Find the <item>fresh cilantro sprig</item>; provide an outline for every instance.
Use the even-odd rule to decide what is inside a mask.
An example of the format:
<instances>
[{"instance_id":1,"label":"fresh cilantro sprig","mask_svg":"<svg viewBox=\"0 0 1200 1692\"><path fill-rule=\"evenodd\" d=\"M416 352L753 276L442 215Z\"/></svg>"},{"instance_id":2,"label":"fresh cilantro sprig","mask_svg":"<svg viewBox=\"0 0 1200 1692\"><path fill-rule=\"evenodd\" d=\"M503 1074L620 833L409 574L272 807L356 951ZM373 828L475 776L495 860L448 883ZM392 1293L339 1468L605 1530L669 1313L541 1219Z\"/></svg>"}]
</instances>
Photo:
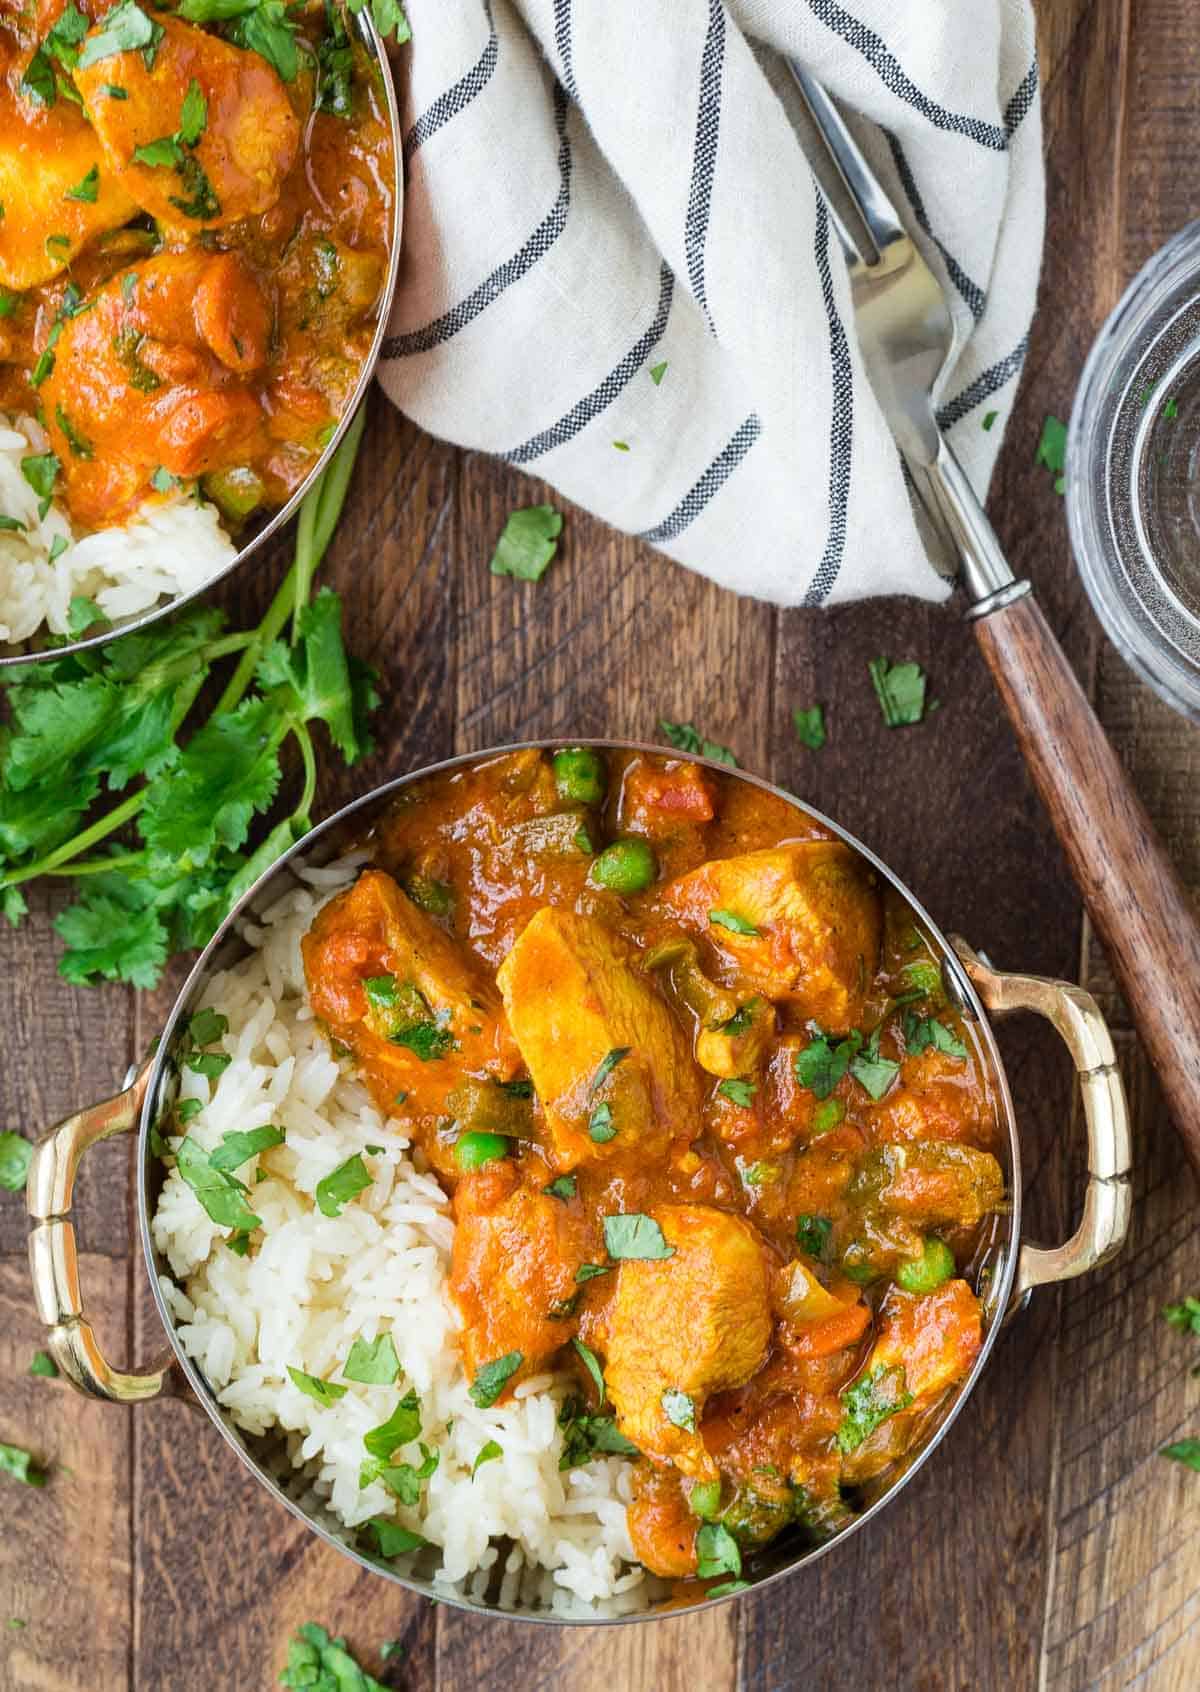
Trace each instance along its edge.
<instances>
[{"instance_id":1,"label":"fresh cilantro sprig","mask_svg":"<svg viewBox=\"0 0 1200 1692\"><path fill-rule=\"evenodd\" d=\"M0 683L9 721L0 732L0 912L16 927L26 911L22 885L45 875L75 881L79 894L55 921L66 948L58 966L65 979L82 986L113 979L152 988L172 954L204 945L242 892L310 826L317 781L317 722L346 762L353 765L372 749L366 721L377 701L374 672L344 651L339 597L326 588L313 594L312 582L343 505L363 426L361 411L301 508L293 565L258 627L229 633L223 613L203 606L102 647L11 669ZM284 782L283 749L289 741L299 754L300 792L282 818L276 805ZM237 659L213 710L200 718L194 708L202 689L223 659ZM100 801L136 784L107 809Z\"/></svg>"},{"instance_id":2,"label":"fresh cilantro sprig","mask_svg":"<svg viewBox=\"0 0 1200 1692\"><path fill-rule=\"evenodd\" d=\"M1187 1295L1181 1300L1164 1305L1161 1314L1168 1325L1183 1333L1200 1336L1200 1297ZM1200 1473L1200 1438L1186 1437L1159 1447L1160 1454ZM1200 1374L1200 1364L1192 1369L1192 1374Z\"/></svg>"}]
</instances>

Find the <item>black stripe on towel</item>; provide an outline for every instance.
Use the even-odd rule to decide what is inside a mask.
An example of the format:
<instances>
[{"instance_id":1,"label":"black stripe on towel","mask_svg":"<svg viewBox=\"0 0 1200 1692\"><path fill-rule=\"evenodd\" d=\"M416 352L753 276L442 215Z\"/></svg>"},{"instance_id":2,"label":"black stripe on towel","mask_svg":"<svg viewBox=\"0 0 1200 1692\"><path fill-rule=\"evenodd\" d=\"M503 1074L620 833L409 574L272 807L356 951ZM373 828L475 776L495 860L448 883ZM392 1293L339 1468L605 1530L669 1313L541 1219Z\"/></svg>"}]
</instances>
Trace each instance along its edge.
<instances>
[{"instance_id":1,"label":"black stripe on towel","mask_svg":"<svg viewBox=\"0 0 1200 1692\"><path fill-rule=\"evenodd\" d=\"M827 321L830 342L832 393L830 429L829 528L824 553L801 604L807 607L822 605L833 587L841 568L846 540L853 440L853 375L846 333L836 306L829 257L829 221L825 201L818 192L815 237L815 257Z\"/></svg>"},{"instance_id":2,"label":"black stripe on towel","mask_svg":"<svg viewBox=\"0 0 1200 1692\"><path fill-rule=\"evenodd\" d=\"M1034 104L1039 84L1039 66L1035 56L1026 75L1008 103L1003 114L1003 121L1006 134L1010 138Z\"/></svg>"},{"instance_id":3,"label":"black stripe on towel","mask_svg":"<svg viewBox=\"0 0 1200 1692\"><path fill-rule=\"evenodd\" d=\"M710 329L715 331L706 296L705 251L719 139L721 85L724 54L724 0L709 0L709 21L700 68L699 98L690 188L685 223L685 253L692 294L705 313Z\"/></svg>"},{"instance_id":4,"label":"black stripe on towel","mask_svg":"<svg viewBox=\"0 0 1200 1692\"><path fill-rule=\"evenodd\" d=\"M879 35L848 13L834 0L807 0L810 8L816 17L865 57L887 89L915 109L937 128L964 135L989 150L1004 152L1007 146L1007 136L1003 129L977 118L950 111L931 99L913 83Z\"/></svg>"},{"instance_id":5,"label":"black stripe on towel","mask_svg":"<svg viewBox=\"0 0 1200 1692\"><path fill-rule=\"evenodd\" d=\"M496 68L499 44L493 21L491 0L485 0L485 8L490 34L482 55L473 67L449 89L444 92L416 119L403 141L403 159L406 166L423 144L446 123L465 109L486 86Z\"/></svg>"},{"instance_id":6,"label":"black stripe on towel","mask_svg":"<svg viewBox=\"0 0 1200 1692\"><path fill-rule=\"evenodd\" d=\"M920 228L938 249L952 281L977 322L982 318L986 305L986 293L971 278L932 230L919 189L899 142L890 131L884 131L900 181Z\"/></svg>"},{"instance_id":7,"label":"black stripe on towel","mask_svg":"<svg viewBox=\"0 0 1200 1692\"><path fill-rule=\"evenodd\" d=\"M944 430L950 428L984 400L990 397L1021 370L1028 350L1028 336L1025 336L1010 353L983 372L960 393L940 408L937 414L938 426Z\"/></svg>"},{"instance_id":8,"label":"black stripe on towel","mask_svg":"<svg viewBox=\"0 0 1200 1692\"><path fill-rule=\"evenodd\" d=\"M556 423L519 446L498 456L516 464L524 464L569 440L605 409L644 365L651 351L662 337L669 315L673 298L674 276L664 262L660 274L660 293L654 319L640 338L604 380Z\"/></svg>"},{"instance_id":9,"label":"black stripe on towel","mask_svg":"<svg viewBox=\"0 0 1200 1692\"><path fill-rule=\"evenodd\" d=\"M554 23L555 41L562 70L562 81L570 96L577 104L579 100L578 90L574 78L572 44L572 19L571 12L572 0L554 0Z\"/></svg>"},{"instance_id":10,"label":"black stripe on towel","mask_svg":"<svg viewBox=\"0 0 1200 1692\"><path fill-rule=\"evenodd\" d=\"M380 351L385 360L421 354L451 339L531 269L553 246L565 227L570 201L572 157L566 126L569 107L567 96L561 85L556 83L554 93L555 124L559 139L558 167L560 174L559 192L550 211L518 251L495 270L467 297L442 316L420 329L386 338Z\"/></svg>"},{"instance_id":11,"label":"black stripe on towel","mask_svg":"<svg viewBox=\"0 0 1200 1692\"><path fill-rule=\"evenodd\" d=\"M696 519L745 457L761 433L762 425L757 415L752 413L741 424L725 447L667 518L654 527L641 532L638 538L653 544L659 544L674 539Z\"/></svg>"}]
</instances>

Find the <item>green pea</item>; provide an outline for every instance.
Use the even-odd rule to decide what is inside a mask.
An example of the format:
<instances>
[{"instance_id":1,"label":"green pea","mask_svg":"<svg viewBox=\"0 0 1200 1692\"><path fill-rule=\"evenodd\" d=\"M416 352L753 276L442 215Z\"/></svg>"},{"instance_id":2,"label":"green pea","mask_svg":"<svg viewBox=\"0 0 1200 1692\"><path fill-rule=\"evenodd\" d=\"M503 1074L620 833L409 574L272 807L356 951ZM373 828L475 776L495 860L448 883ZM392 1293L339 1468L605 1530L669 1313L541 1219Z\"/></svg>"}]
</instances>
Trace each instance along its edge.
<instances>
[{"instance_id":1,"label":"green pea","mask_svg":"<svg viewBox=\"0 0 1200 1692\"><path fill-rule=\"evenodd\" d=\"M703 1520L712 1520L716 1518L720 1508L722 1486L720 1480L695 1483L688 1494L687 1500L691 1513Z\"/></svg>"},{"instance_id":2,"label":"green pea","mask_svg":"<svg viewBox=\"0 0 1200 1692\"><path fill-rule=\"evenodd\" d=\"M588 805L598 805L603 801L606 789L606 773L604 761L599 752L589 748L570 748L558 751L553 757L553 771L558 794L564 801Z\"/></svg>"},{"instance_id":3,"label":"green pea","mask_svg":"<svg viewBox=\"0 0 1200 1692\"><path fill-rule=\"evenodd\" d=\"M925 1239L921 1258L902 1263L896 1271L895 1279L904 1290L914 1293L929 1293L956 1274L956 1264L953 1254L947 1245L938 1238L930 1236Z\"/></svg>"},{"instance_id":4,"label":"green pea","mask_svg":"<svg viewBox=\"0 0 1200 1692\"><path fill-rule=\"evenodd\" d=\"M462 1170L475 1170L490 1162L505 1157L509 1149L509 1140L501 1135L480 1131L472 1131L460 1135L454 1146L454 1158Z\"/></svg>"},{"instance_id":5,"label":"green pea","mask_svg":"<svg viewBox=\"0 0 1200 1692\"><path fill-rule=\"evenodd\" d=\"M654 853L648 844L640 838L626 838L615 842L604 850L593 863L591 876L600 885L621 895L632 895L643 891L651 885L657 875L657 865Z\"/></svg>"}]
</instances>

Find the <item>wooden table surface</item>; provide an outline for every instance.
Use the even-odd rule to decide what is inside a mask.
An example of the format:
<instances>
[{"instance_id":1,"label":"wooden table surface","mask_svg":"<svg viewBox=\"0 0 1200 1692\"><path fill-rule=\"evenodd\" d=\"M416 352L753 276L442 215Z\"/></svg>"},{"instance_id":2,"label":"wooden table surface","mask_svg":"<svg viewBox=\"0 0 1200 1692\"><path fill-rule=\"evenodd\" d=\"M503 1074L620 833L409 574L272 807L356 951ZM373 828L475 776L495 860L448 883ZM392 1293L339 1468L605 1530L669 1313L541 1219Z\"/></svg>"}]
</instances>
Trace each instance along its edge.
<instances>
[{"instance_id":1,"label":"wooden table surface","mask_svg":"<svg viewBox=\"0 0 1200 1692\"><path fill-rule=\"evenodd\" d=\"M351 638L388 676L376 758L322 794L326 809L384 778L450 754L536 733L653 736L658 716L695 722L759 770L839 817L904 876L937 916L1007 966L1086 980L1114 1018L1135 1120L1136 1212L1128 1250L1100 1275L1038 1298L1010 1331L941 1452L880 1520L804 1574L719 1610L638 1628L561 1630L481 1621L400 1593L334 1553L263 1496L205 1419L171 1400L124 1412L25 1375L35 1345L20 1202L0 1202L0 1438L36 1448L58 1471L42 1493L5 1483L0 1552L0 1690L258 1692L275 1684L291 1631L310 1618L343 1633L388 1687L576 1692L730 1692L789 1687L1184 1692L1200 1686L1200 1478L1154 1455L1163 1440L1200 1430L1200 1386L1189 1377L1193 1349L1157 1317L1162 1300L1200 1289L1194 1188L966 629L953 612L888 602L816 615L739 601L572 510L558 560L538 587L490 577L486 559L509 508L543 496L516 472L425 438L375 397L365 453L328 575L348 594ZM1191 886L1200 885L1200 735L1138 685L1101 638L1070 563L1062 504L1033 455L1044 413L1066 414L1091 337L1140 263L1195 212L1200 193L1200 42L1194 0L1040 0L1050 213L1041 312L990 506L1018 573L1028 574ZM73 991L55 976L51 897L38 888L32 922L0 937L0 1122L31 1133L111 1089L154 1032L173 992ZM81 1176L78 1212L87 1302L117 1361L149 1358L161 1339L132 1237L128 1144L119 1140L92 1153ZM1003 1033L1024 1134L1030 1234L1051 1242L1070 1231L1083 1186L1066 1057L1042 1028L1016 1025ZM866 679L866 661L878 651L925 664L943 708L917 730L887 732ZM263 606L281 565L278 550L222 595L240 614ZM827 704L831 740L820 755L802 749L789 727L791 707ZM381 1666L377 1646L391 1638L405 1647Z\"/></svg>"}]
</instances>

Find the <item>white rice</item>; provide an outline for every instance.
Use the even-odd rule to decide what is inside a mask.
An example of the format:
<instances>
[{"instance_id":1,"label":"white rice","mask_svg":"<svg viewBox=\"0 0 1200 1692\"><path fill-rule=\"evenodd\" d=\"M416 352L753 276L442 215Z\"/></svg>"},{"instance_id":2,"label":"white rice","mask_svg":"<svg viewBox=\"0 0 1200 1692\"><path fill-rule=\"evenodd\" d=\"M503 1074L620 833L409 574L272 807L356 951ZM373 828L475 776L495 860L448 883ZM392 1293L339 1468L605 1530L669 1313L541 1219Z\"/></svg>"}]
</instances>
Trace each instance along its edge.
<instances>
[{"instance_id":1,"label":"white rice","mask_svg":"<svg viewBox=\"0 0 1200 1692\"><path fill-rule=\"evenodd\" d=\"M49 439L33 417L0 415L0 513L24 525L22 530L0 529L0 642L15 643L28 638L44 626L55 634L67 633L71 598L79 596L92 600L113 623L153 607L164 595L173 598L199 589L231 561L237 548L221 528L217 508L181 492L150 498L125 525L78 536L56 501L39 517L39 497L21 472L21 459L48 451ZM50 557L56 538L68 543L56 559Z\"/></svg>"},{"instance_id":2,"label":"white rice","mask_svg":"<svg viewBox=\"0 0 1200 1692\"><path fill-rule=\"evenodd\" d=\"M482 1411L472 1403L455 1336L460 1322L446 1288L454 1226L447 1198L410 1144L402 1116L384 1120L361 1084L333 1057L306 1004L299 942L325 898L353 872L346 866L314 872L245 931L257 951L211 983L204 1001L230 1019L220 1046L233 1060L214 1084L185 1070L181 1096L204 1101L187 1131L208 1150L227 1132L273 1124L285 1130L286 1142L237 1171L264 1226L245 1258L235 1254L176 1171L169 1173L153 1221L153 1238L175 1274L161 1282L182 1343L238 1426L254 1435L283 1429L295 1464L348 1528L385 1514L442 1548L438 1580L451 1590L495 1594L498 1538L512 1542L500 1580L500 1602L538 1602L564 1614L608 1615L643 1608L662 1586L636 1564L625 1521L633 1463L612 1456L560 1473L562 1434L556 1420L568 1382L548 1373L521 1384L512 1403ZM420 1399L423 1441L441 1454L417 1509L403 1508L380 1481L359 1490L364 1433L383 1422L411 1387ZM286 1366L341 1382L340 1368L356 1338L373 1339L389 1331L404 1373L393 1387L347 1383L346 1396L323 1408L292 1384ZM368 1144L386 1148L366 1160L374 1183L332 1219L316 1210L316 1182ZM488 1440L503 1450L471 1479L472 1463ZM394 1460L420 1464L416 1444L400 1450Z\"/></svg>"}]
</instances>

